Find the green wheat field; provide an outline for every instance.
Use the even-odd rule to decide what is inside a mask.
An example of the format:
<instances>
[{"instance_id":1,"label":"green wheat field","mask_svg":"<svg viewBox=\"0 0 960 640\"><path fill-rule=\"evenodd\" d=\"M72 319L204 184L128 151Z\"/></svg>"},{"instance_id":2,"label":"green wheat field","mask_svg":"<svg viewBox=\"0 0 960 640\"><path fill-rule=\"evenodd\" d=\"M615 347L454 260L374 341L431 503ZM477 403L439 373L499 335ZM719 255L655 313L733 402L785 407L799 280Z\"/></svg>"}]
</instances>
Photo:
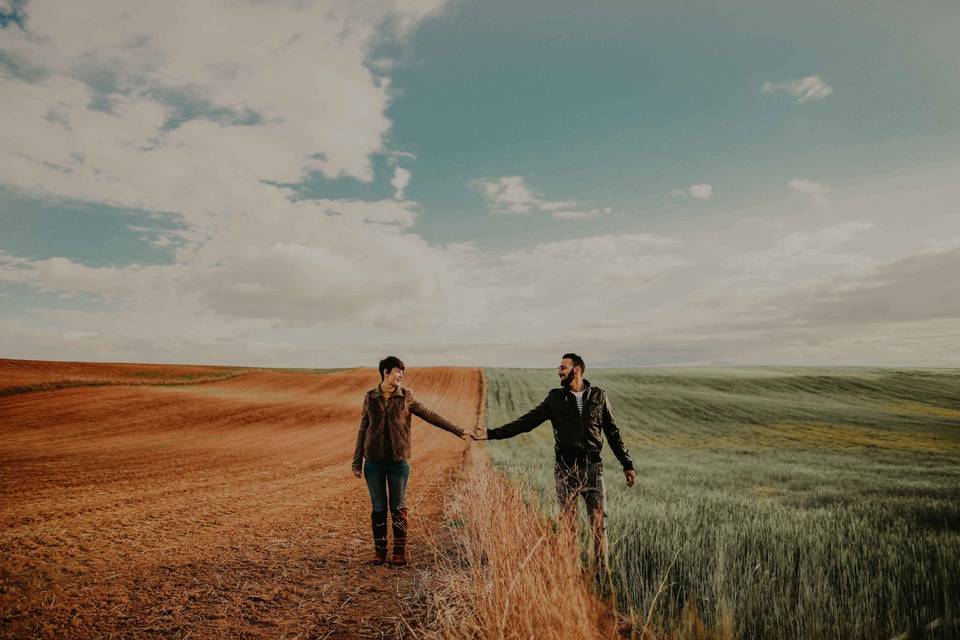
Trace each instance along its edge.
<instances>
[{"instance_id":1,"label":"green wheat field","mask_svg":"<svg viewBox=\"0 0 960 640\"><path fill-rule=\"evenodd\" d=\"M606 389L639 475L637 486L628 490L615 457L604 447L611 563L618 606L646 615L654 603L653 619L668 628L692 611L714 628L731 627L739 638L832 638L957 637L960 614L960 370L906 370L849 368L738 367L732 368L623 369L587 370L587 380ZM552 478L553 436L548 422L528 434L486 445L495 465L525 485L551 515L557 514ZM551 371L524 369L488 369L487 424L494 428L534 407L558 381Z\"/></svg>"}]
</instances>

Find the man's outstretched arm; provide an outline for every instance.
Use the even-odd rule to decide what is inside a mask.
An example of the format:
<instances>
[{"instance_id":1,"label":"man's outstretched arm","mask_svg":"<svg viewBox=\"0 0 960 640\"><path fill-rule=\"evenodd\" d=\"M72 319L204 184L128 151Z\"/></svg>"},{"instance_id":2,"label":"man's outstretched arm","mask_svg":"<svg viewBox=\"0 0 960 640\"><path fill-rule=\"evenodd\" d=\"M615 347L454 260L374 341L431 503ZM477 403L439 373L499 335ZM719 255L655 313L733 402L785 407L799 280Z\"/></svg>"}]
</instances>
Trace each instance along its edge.
<instances>
[{"instance_id":1,"label":"man's outstretched arm","mask_svg":"<svg viewBox=\"0 0 960 640\"><path fill-rule=\"evenodd\" d=\"M510 438L520 433L529 432L550 418L547 397L539 405L530 411L513 421L494 429L489 429L485 430L481 428L477 429L476 439L503 439Z\"/></svg>"}]
</instances>

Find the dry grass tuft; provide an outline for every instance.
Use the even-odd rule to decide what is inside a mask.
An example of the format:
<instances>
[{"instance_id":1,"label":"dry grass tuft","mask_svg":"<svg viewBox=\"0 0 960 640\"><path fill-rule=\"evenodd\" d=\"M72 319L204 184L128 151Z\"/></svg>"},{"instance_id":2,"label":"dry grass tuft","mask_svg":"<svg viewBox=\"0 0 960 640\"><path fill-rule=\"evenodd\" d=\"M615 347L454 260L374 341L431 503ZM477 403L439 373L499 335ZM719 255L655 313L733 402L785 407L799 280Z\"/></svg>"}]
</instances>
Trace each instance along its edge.
<instances>
[{"instance_id":1,"label":"dry grass tuft","mask_svg":"<svg viewBox=\"0 0 960 640\"><path fill-rule=\"evenodd\" d=\"M458 486L447 506L444 530L436 532L429 545L434 558L429 570L420 573L419 605L427 610L425 618L407 626L406 633L421 638L530 638L561 637L570 640L619 636L612 611L593 594L581 567L579 545L574 535L545 516L538 507L525 503L522 490L492 468L486 455L476 446L467 450Z\"/></svg>"}]
</instances>

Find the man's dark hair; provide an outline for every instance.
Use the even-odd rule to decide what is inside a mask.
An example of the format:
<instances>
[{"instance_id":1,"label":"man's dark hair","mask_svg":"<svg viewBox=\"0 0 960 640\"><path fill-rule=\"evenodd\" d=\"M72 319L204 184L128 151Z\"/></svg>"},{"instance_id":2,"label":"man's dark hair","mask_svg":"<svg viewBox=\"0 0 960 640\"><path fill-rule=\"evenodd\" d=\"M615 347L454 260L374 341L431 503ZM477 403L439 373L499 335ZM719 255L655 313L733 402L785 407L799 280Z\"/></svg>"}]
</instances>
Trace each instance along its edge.
<instances>
[{"instance_id":1,"label":"man's dark hair","mask_svg":"<svg viewBox=\"0 0 960 640\"><path fill-rule=\"evenodd\" d=\"M585 373L586 368L583 359L578 355L574 353L567 353L562 356L562 359L569 359L573 362L574 366L579 366L581 369L581 374Z\"/></svg>"},{"instance_id":2,"label":"man's dark hair","mask_svg":"<svg viewBox=\"0 0 960 640\"><path fill-rule=\"evenodd\" d=\"M388 372L395 368L405 370L405 365L397 356L389 356L379 361L379 370L382 382L384 379L384 371Z\"/></svg>"}]
</instances>

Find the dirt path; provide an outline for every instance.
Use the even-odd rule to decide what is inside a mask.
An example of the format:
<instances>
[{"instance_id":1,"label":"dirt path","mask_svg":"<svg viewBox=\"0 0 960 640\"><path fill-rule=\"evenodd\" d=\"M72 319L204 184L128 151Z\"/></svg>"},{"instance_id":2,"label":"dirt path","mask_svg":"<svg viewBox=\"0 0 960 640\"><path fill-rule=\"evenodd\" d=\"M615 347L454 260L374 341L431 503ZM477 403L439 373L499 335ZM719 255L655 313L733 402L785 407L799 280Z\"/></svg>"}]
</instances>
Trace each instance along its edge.
<instances>
[{"instance_id":1,"label":"dirt path","mask_svg":"<svg viewBox=\"0 0 960 640\"><path fill-rule=\"evenodd\" d=\"M349 467L363 392L379 380L374 369L324 374L258 371L221 381L195 385L75 388L0 396L0 635L7 637L385 637L392 636L402 607L397 601L412 584L412 569L372 568L363 563L370 554L369 502L363 482L350 476ZM411 553L415 563L428 557L417 550L418 531L434 526L441 513L441 493L466 444L451 435L416 420L408 501L411 513ZM482 371L474 369L412 369L406 383L426 405L466 427L476 423L481 400Z\"/></svg>"}]
</instances>

